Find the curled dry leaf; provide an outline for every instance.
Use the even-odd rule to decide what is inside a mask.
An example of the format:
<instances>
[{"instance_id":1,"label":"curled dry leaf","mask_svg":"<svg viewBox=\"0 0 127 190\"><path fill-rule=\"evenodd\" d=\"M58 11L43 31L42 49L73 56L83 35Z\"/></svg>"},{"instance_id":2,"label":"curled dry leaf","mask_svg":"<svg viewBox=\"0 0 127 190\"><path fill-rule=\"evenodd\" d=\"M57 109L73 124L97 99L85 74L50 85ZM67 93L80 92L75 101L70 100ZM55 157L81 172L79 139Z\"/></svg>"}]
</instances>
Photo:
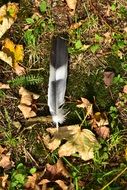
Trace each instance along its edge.
<instances>
[{"instance_id":1,"label":"curled dry leaf","mask_svg":"<svg viewBox=\"0 0 127 190\"><path fill-rule=\"evenodd\" d=\"M92 116L93 114L93 105L85 98L81 98L81 100L80 104L77 105L77 107L81 108L85 108L87 113L85 114L88 116Z\"/></svg>"},{"instance_id":2,"label":"curled dry leaf","mask_svg":"<svg viewBox=\"0 0 127 190\"><path fill-rule=\"evenodd\" d=\"M1 167L5 169L10 169L12 167L13 163L10 159L10 155L8 154L1 154L0 157L1 155L0 166Z\"/></svg>"},{"instance_id":3,"label":"curled dry leaf","mask_svg":"<svg viewBox=\"0 0 127 190\"><path fill-rule=\"evenodd\" d=\"M60 186L62 190L67 190L71 184L68 186L66 185L66 181L68 181L69 183L70 176L68 172L64 166L61 160L62 159L59 159L56 164L52 165L48 164L46 164L45 172L44 173L43 178L39 183L39 185L42 185L42 190L45 185L47 188L48 183L54 182L59 185L59 188Z\"/></svg>"},{"instance_id":4,"label":"curled dry leaf","mask_svg":"<svg viewBox=\"0 0 127 190\"><path fill-rule=\"evenodd\" d=\"M59 128L58 132L57 129L49 128L46 130L54 137L48 139L46 143L46 141L44 142L47 147L49 148L49 143L50 145L50 148L52 147L51 151L52 151L58 147L59 147L58 152L58 153L60 157L73 155L76 153L78 153L81 158L86 161L92 159L94 156L94 147L99 144L98 143L94 135L90 130L86 129L81 130L80 126L78 125L71 125L73 126L68 126ZM63 145L60 146L61 142L64 138L66 141ZM58 146L51 146L52 144L54 145L55 143L53 142L57 140L58 138L57 145Z\"/></svg>"},{"instance_id":5,"label":"curled dry leaf","mask_svg":"<svg viewBox=\"0 0 127 190\"><path fill-rule=\"evenodd\" d=\"M24 52L23 47L22 45L17 45L13 43L10 39L6 38L3 42L2 47L2 51L0 51L0 59L9 64L14 70L17 75L20 75L25 74L25 69L21 66L18 64L23 61L24 56Z\"/></svg>"},{"instance_id":6,"label":"curled dry leaf","mask_svg":"<svg viewBox=\"0 0 127 190\"><path fill-rule=\"evenodd\" d=\"M10 89L10 88L9 84L5 84L1 82L0 83L0 89Z\"/></svg>"},{"instance_id":7,"label":"curled dry leaf","mask_svg":"<svg viewBox=\"0 0 127 190\"><path fill-rule=\"evenodd\" d=\"M105 113L96 112L93 116L92 120L90 122L92 127L100 137L105 138L103 139L109 138L110 131L108 127L107 127L109 124L108 119Z\"/></svg>"},{"instance_id":8,"label":"curled dry leaf","mask_svg":"<svg viewBox=\"0 0 127 190\"><path fill-rule=\"evenodd\" d=\"M77 0L66 0L68 6L70 10L71 11L69 11L72 16L75 14L76 4L77 4Z\"/></svg>"},{"instance_id":9,"label":"curled dry leaf","mask_svg":"<svg viewBox=\"0 0 127 190\"><path fill-rule=\"evenodd\" d=\"M37 186L37 182L39 175L36 173L35 172L32 176L28 176L27 179L25 186L25 189L29 189L36 190L40 189L38 185Z\"/></svg>"},{"instance_id":10,"label":"curled dry leaf","mask_svg":"<svg viewBox=\"0 0 127 190\"><path fill-rule=\"evenodd\" d=\"M0 183L2 187L2 188L6 188L6 187L8 176L7 174L4 174L4 176L0 176Z\"/></svg>"},{"instance_id":11,"label":"curled dry leaf","mask_svg":"<svg viewBox=\"0 0 127 190\"><path fill-rule=\"evenodd\" d=\"M104 71L104 79L103 77L104 82L107 87L111 86L112 82L113 79L115 75L114 72L110 71L106 71L105 73Z\"/></svg>"},{"instance_id":12,"label":"curled dry leaf","mask_svg":"<svg viewBox=\"0 0 127 190\"><path fill-rule=\"evenodd\" d=\"M2 5L4 6L0 7L0 38L2 37L4 33L8 30L15 21L17 19L17 15L19 8L17 3L9 3L6 5Z\"/></svg>"},{"instance_id":13,"label":"curled dry leaf","mask_svg":"<svg viewBox=\"0 0 127 190\"><path fill-rule=\"evenodd\" d=\"M29 118L37 116L36 115L36 113L31 109L33 108L29 107L26 105L20 104L22 105L18 105L18 107L22 113L24 117L25 118Z\"/></svg>"},{"instance_id":14,"label":"curled dry leaf","mask_svg":"<svg viewBox=\"0 0 127 190\"><path fill-rule=\"evenodd\" d=\"M33 102L33 100L35 100L39 98L39 95L36 94L25 89L26 88L21 87L19 90L19 93L21 96L20 106L19 104L18 107L22 112L24 117L27 118L35 117L36 115L36 111L35 113L36 109L36 106Z\"/></svg>"}]
</instances>

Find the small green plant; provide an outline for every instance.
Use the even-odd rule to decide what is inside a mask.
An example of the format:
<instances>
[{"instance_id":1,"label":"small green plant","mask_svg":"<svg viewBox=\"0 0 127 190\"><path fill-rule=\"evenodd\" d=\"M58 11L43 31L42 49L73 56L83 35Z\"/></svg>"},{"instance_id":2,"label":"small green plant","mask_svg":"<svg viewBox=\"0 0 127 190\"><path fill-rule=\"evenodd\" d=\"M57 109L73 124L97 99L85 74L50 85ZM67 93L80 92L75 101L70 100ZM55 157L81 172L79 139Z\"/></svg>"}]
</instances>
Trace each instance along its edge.
<instances>
[{"instance_id":1,"label":"small green plant","mask_svg":"<svg viewBox=\"0 0 127 190\"><path fill-rule=\"evenodd\" d=\"M16 169L13 170L11 174L11 180L9 188L9 190L23 190L23 187L26 181L27 175L27 171L26 166L25 166L21 163L17 165Z\"/></svg>"},{"instance_id":2,"label":"small green plant","mask_svg":"<svg viewBox=\"0 0 127 190\"><path fill-rule=\"evenodd\" d=\"M43 82L43 77L39 75L36 76L31 74L32 75L21 76L14 78L16 79L10 80L8 82L9 84L14 87L19 86L34 85L38 84Z\"/></svg>"}]
</instances>

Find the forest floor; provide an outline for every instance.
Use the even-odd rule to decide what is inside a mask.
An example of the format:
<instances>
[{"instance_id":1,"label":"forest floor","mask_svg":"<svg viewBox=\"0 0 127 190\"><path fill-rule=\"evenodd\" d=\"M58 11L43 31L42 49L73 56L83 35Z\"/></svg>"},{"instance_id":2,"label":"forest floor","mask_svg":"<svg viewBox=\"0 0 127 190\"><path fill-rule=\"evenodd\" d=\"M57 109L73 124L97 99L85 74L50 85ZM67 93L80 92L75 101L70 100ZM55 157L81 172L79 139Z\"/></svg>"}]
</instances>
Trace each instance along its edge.
<instances>
[{"instance_id":1,"label":"forest floor","mask_svg":"<svg viewBox=\"0 0 127 190\"><path fill-rule=\"evenodd\" d=\"M127 4L126 0L110 0L105 1L101 0L77 0L76 9L72 14L66 1L52 0L15 0L19 9L15 15L13 7L7 9L4 17L0 8L0 33L3 28L2 24L5 17L7 16L13 18L14 22L0 38L0 190L51 190L55 189L72 190L127 190L127 102ZM50 55L53 36L62 36L66 39L69 55L69 62L67 86L65 101L65 107L69 112L64 123L60 127L58 132L51 120L47 100ZM0 7L8 3L8 1L0 0ZM7 55L6 59L1 52L3 52ZM7 59L10 55L12 63ZM70 0L74 6L75 0Z\"/></svg>"}]
</instances>

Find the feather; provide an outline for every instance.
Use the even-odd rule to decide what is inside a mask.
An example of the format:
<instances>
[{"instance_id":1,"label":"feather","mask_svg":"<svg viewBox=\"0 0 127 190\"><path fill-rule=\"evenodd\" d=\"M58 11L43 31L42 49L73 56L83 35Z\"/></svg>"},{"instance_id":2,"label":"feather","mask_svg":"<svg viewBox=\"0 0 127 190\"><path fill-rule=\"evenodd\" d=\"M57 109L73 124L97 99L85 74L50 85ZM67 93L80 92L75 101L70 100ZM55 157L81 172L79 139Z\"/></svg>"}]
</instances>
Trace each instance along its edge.
<instances>
[{"instance_id":1,"label":"feather","mask_svg":"<svg viewBox=\"0 0 127 190\"><path fill-rule=\"evenodd\" d=\"M64 38L57 36L59 37L54 38L51 52L51 56L50 73L49 79L48 94L48 104L50 112L51 113L53 122L55 123L57 128L58 128L59 123L61 124L64 122L66 114L65 115L65 110L63 110L63 107L62 107L65 101L64 99L66 88L67 73L68 67L68 53L65 39L62 39Z\"/></svg>"}]
</instances>

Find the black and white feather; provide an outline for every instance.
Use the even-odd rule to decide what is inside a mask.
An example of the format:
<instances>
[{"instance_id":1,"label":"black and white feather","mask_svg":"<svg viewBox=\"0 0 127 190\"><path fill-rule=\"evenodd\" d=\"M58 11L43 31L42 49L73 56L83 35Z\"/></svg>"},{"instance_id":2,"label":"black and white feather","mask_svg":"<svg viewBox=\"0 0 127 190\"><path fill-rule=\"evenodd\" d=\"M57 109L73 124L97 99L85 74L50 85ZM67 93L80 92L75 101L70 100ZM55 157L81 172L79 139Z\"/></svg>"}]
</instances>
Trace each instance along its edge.
<instances>
[{"instance_id":1,"label":"black and white feather","mask_svg":"<svg viewBox=\"0 0 127 190\"><path fill-rule=\"evenodd\" d=\"M48 96L48 104L50 112L52 116L53 121L56 125L57 129L60 122L61 125L64 122L66 113L65 112L62 107L65 101L64 99L65 95L66 87L67 74L68 68L68 53L66 44L66 40L64 38L57 36L59 37L54 38L51 52L51 56L50 73L49 79Z\"/></svg>"}]
</instances>

